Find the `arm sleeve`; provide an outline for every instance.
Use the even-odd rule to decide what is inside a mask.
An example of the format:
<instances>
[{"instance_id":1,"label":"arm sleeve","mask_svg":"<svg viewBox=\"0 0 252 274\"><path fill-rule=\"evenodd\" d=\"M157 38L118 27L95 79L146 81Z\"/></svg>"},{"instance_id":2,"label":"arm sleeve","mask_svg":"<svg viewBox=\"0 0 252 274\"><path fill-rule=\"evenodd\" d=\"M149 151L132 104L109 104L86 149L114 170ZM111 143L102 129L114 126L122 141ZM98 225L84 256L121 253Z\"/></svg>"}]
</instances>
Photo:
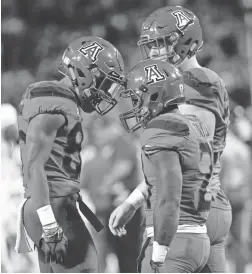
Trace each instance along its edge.
<instances>
[{"instance_id":1,"label":"arm sleeve","mask_svg":"<svg viewBox=\"0 0 252 274\"><path fill-rule=\"evenodd\" d=\"M67 112L71 111L72 109L77 107L74 101L75 100L71 100L71 95L64 92L61 89L54 86L45 85L44 83L39 85L31 86L26 90L25 95L22 100L20 106L21 111L24 118L26 120L29 122L35 117L40 114L46 113L53 114L60 114L64 116L65 120L65 126L68 123L67 118Z\"/></svg>"},{"instance_id":2,"label":"arm sleeve","mask_svg":"<svg viewBox=\"0 0 252 274\"><path fill-rule=\"evenodd\" d=\"M195 69L184 73L185 89L185 95L187 99L187 103L201 107L206 109L212 112L215 116L217 121L229 123L229 105L228 94L224 83L222 79L218 75L213 72L209 70L205 71L201 69Z\"/></svg>"},{"instance_id":3,"label":"arm sleeve","mask_svg":"<svg viewBox=\"0 0 252 274\"><path fill-rule=\"evenodd\" d=\"M171 115L170 117L166 117L166 119L156 119L151 122L145 130L142 136L141 141L142 150L146 155L150 155L158 152L162 150L170 150L178 152L180 154L181 149L186 141L186 140L189 135L189 127L185 119L183 118L180 119Z\"/></svg>"}]
</instances>

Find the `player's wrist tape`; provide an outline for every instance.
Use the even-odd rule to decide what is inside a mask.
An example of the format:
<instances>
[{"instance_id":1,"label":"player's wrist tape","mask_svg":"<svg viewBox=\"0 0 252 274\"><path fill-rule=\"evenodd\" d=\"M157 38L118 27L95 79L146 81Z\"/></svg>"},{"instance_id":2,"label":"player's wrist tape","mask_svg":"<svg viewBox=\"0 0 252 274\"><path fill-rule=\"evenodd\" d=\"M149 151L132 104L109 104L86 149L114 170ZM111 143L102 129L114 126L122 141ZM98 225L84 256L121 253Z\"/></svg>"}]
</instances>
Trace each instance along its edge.
<instances>
[{"instance_id":1,"label":"player's wrist tape","mask_svg":"<svg viewBox=\"0 0 252 274\"><path fill-rule=\"evenodd\" d=\"M136 210L143 205L144 201L145 201L145 197L141 191L139 189L135 189L129 196L125 201L131 204Z\"/></svg>"},{"instance_id":2,"label":"player's wrist tape","mask_svg":"<svg viewBox=\"0 0 252 274\"><path fill-rule=\"evenodd\" d=\"M37 208L37 213L39 217L41 223L44 230L46 229L47 230L55 228L58 226L52 210L51 205L47 205L42 207L38 209Z\"/></svg>"},{"instance_id":3,"label":"player's wrist tape","mask_svg":"<svg viewBox=\"0 0 252 274\"><path fill-rule=\"evenodd\" d=\"M169 247L163 245L159 245L158 242L154 241L153 243L152 260L155 262L162 262L162 264L165 260L167 254L169 250Z\"/></svg>"}]
</instances>

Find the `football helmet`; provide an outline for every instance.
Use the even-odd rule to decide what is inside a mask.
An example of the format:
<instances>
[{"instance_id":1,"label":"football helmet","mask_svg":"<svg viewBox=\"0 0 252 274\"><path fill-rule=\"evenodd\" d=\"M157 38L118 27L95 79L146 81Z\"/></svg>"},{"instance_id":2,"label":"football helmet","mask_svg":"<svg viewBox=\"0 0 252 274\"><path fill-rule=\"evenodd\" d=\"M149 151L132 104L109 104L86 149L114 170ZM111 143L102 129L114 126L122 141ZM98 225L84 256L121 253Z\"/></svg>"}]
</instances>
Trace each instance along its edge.
<instances>
[{"instance_id":1,"label":"football helmet","mask_svg":"<svg viewBox=\"0 0 252 274\"><path fill-rule=\"evenodd\" d=\"M180 6L168 6L156 10L145 19L142 25L140 40L138 41L138 45L141 51L143 59L157 59L169 62L177 66L180 63L188 56L189 58L202 48L203 44L202 31L198 18L194 13Z\"/></svg>"},{"instance_id":2,"label":"football helmet","mask_svg":"<svg viewBox=\"0 0 252 274\"><path fill-rule=\"evenodd\" d=\"M131 109L119 115L122 126L126 129L127 132L133 132L141 127L145 128L149 121L164 111L170 106L177 105L185 102L183 78L178 69L170 63L157 60L148 59L141 62L131 69L127 76L127 88L121 92L120 97L121 95L122 100L130 99Z\"/></svg>"},{"instance_id":3,"label":"football helmet","mask_svg":"<svg viewBox=\"0 0 252 274\"><path fill-rule=\"evenodd\" d=\"M85 111L86 109L88 103L101 115L103 115L112 109L117 103L117 96L119 100L119 90L125 86L124 73L124 63L121 55L117 49L109 42L101 38L89 36L91 37L83 37L76 40L70 44L63 54L62 61L59 68L60 72L71 79L75 92L79 100L81 108Z\"/></svg>"}]
</instances>

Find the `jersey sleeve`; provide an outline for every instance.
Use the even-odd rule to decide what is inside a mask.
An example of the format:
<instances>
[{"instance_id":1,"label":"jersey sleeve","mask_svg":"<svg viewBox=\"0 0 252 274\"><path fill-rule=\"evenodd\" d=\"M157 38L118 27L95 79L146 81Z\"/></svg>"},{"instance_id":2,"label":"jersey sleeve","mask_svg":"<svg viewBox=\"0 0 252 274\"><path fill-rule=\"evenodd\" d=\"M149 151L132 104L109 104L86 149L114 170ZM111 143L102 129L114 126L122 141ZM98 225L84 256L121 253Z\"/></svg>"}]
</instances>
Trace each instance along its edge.
<instances>
[{"instance_id":1,"label":"jersey sleeve","mask_svg":"<svg viewBox=\"0 0 252 274\"><path fill-rule=\"evenodd\" d=\"M73 95L54 84L51 84L47 82L40 82L29 86L26 91L20 104L20 110L25 120L29 122L35 117L40 114L48 113L51 114L60 114L64 116L67 124L67 113L75 111L76 114L77 107Z\"/></svg>"},{"instance_id":2,"label":"jersey sleeve","mask_svg":"<svg viewBox=\"0 0 252 274\"><path fill-rule=\"evenodd\" d=\"M162 150L168 150L177 151L179 154L186 140L187 136L189 136L189 127L184 117L180 117L171 115L161 115L155 119L150 122L147 127L144 131L141 138L141 146L143 151L146 155L150 155L158 152Z\"/></svg>"},{"instance_id":3,"label":"jersey sleeve","mask_svg":"<svg viewBox=\"0 0 252 274\"><path fill-rule=\"evenodd\" d=\"M206 109L212 112L215 116L217 121L226 122L229 116L229 105L228 94L223 81L217 74L210 70L196 69L184 72L185 94L186 99L187 97L187 103L201 107Z\"/></svg>"}]
</instances>

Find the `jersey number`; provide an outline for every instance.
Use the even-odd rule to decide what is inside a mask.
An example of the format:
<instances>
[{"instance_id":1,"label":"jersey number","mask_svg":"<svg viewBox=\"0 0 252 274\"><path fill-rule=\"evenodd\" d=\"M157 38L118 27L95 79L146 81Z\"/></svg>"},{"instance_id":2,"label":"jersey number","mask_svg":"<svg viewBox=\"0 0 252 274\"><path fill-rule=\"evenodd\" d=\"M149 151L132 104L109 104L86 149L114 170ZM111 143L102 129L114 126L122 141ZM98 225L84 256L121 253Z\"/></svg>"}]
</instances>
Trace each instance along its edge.
<instances>
[{"instance_id":1,"label":"jersey number","mask_svg":"<svg viewBox=\"0 0 252 274\"><path fill-rule=\"evenodd\" d=\"M67 153L68 154L64 156L63 161L63 167L68 174L72 180L78 180L80 174L81 168L81 156L80 158L81 145L83 138L82 130L81 125L80 123L77 123L69 133L67 139L67 146L65 149L65 153ZM76 158L75 162L74 158Z\"/></svg>"},{"instance_id":2,"label":"jersey number","mask_svg":"<svg viewBox=\"0 0 252 274\"><path fill-rule=\"evenodd\" d=\"M199 169L200 171L204 176L203 181L201 185L197 195L198 195L197 199L198 201L197 206L197 210L200 214L202 217L207 218L207 216L209 212L212 198L211 191L208 187L212 173L213 165L213 153L212 142L205 141L201 141L199 145L200 153Z\"/></svg>"}]
</instances>

